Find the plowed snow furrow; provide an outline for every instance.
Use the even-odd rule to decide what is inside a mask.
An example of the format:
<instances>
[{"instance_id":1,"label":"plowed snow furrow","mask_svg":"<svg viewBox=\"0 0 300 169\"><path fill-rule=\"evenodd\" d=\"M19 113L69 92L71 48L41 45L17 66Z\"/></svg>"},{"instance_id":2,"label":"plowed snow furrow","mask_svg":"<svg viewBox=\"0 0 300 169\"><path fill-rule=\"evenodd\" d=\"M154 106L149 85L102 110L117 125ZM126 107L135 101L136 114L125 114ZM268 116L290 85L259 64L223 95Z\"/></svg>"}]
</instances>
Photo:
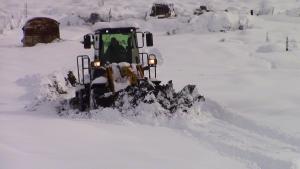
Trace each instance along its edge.
<instances>
[{"instance_id":1,"label":"plowed snow furrow","mask_svg":"<svg viewBox=\"0 0 300 169\"><path fill-rule=\"evenodd\" d=\"M300 151L300 139L295 137L289 136L285 134L267 127L256 124L252 121L237 115L228 112L220 107L216 104L208 100L203 108L207 113L211 113L213 118L211 121L205 124L199 124L195 123L191 124L188 123L184 131L189 135L197 139L202 143L204 143L211 147L224 156L228 156L242 161L248 164L249 168L276 169L291 169L293 165L292 159L298 158Z\"/></svg>"}]
</instances>

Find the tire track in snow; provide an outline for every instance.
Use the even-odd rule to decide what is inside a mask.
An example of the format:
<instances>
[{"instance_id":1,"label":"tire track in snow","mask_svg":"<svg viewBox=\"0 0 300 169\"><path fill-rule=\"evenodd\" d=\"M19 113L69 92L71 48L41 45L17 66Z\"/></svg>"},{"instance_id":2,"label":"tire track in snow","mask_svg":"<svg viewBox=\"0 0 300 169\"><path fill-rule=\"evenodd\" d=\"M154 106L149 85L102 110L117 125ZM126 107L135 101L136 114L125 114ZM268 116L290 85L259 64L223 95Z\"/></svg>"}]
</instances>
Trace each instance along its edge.
<instances>
[{"instance_id":1,"label":"tire track in snow","mask_svg":"<svg viewBox=\"0 0 300 169\"><path fill-rule=\"evenodd\" d=\"M202 142L204 141L206 143L211 146L218 152L222 155L236 159L246 163L249 168L254 169L291 169L293 165L293 163L289 161L286 161L274 158L261 153L250 150L243 149L236 146L226 144L221 141L218 141L218 139L213 138L204 134L202 134L196 131L191 130L187 130L187 132L197 139Z\"/></svg>"},{"instance_id":2,"label":"tire track in snow","mask_svg":"<svg viewBox=\"0 0 300 169\"><path fill-rule=\"evenodd\" d=\"M270 169L291 169L294 165L290 157L296 157L300 155L300 139L288 135L267 127L259 125L254 122L243 117L232 113L225 110L216 103L207 99L205 104L202 106L201 111L206 113L211 114L213 120L204 125L202 124L188 124L184 130L190 135L201 142L206 144L214 149L221 154L244 162L251 168Z\"/></svg>"},{"instance_id":3,"label":"tire track in snow","mask_svg":"<svg viewBox=\"0 0 300 169\"><path fill-rule=\"evenodd\" d=\"M203 142L214 149L222 155L236 159L246 163L250 168L273 169L291 169L293 163L288 160L279 158L277 153L280 152L287 151L291 154L299 154L299 152L292 147L283 143L277 142L277 140L272 140L268 138L262 137L254 133L250 133L246 130L238 128L227 123L217 120L216 122L210 122L213 123L203 126L192 125L187 127L185 131L193 137L199 140L203 145Z\"/></svg>"},{"instance_id":4,"label":"tire track in snow","mask_svg":"<svg viewBox=\"0 0 300 169\"><path fill-rule=\"evenodd\" d=\"M233 125L239 128L241 128L250 132L253 132L262 136L263 137L268 137L272 139L277 140L281 142L295 146L300 152L300 138L293 137L285 133L269 128L265 126L259 125L252 121L236 114L227 111L215 102L208 99L207 98L206 105L202 107L202 111L210 113L213 117L222 121L228 122L228 123Z\"/></svg>"}]
</instances>

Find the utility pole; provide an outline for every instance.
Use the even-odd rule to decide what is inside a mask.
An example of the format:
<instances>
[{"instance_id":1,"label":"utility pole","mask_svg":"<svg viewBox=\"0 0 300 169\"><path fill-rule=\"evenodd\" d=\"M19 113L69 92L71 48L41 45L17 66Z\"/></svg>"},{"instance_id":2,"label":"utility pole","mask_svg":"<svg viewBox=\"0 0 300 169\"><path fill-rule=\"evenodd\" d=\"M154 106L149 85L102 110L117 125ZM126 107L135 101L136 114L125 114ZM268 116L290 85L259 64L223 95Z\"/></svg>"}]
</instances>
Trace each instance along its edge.
<instances>
[{"instance_id":1,"label":"utility pole","mask_svg":"<svg viewBox=\"0 0 300 169\"><path fill-rule=\"evenodd\" d=\"M289 51L288 44L289 46L289 40L287 36L286 39L286 51Z\"/></svg>"},{"instance_id":2,"label":"utility pole","mask_svg":"<svg viewBox=\"0 0 300 169\"><path fill-rule=\"evenodd\" d=\"M110 22L112 17L111 12L111 8L110 8L109 12L108 16L109 14L108 18L108 22Z\"/></svg>"},{"instance_id":3,"label":"utility pole","mask_svg":"<svg viewBox=\"0 0 300 169\"><path fill-rule=\"evenodd\" d=\"M25 18L29 17L28 16L28 7L27 0L25 2Z\"/></svg>"},{"instance_id":4,"label":"utility pole","mask_svg":"<svg viewBox=\"0 0 300 169\"><path fill-rule=\"evenodd\" d=\"M253 17L254 14L254 10L250 10L250 13Z\"/></svg>"}]
</instances>

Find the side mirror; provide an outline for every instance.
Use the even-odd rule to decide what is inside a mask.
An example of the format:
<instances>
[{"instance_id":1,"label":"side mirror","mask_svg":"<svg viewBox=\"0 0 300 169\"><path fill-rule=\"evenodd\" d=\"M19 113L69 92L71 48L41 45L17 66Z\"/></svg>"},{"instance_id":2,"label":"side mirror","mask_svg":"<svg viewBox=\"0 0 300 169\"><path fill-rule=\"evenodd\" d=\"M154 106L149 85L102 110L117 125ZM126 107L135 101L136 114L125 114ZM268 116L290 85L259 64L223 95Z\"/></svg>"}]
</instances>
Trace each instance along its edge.
<instances>
[{"instance_id":1,"label":"side mirror","mask_svg":"<svg viewBox=\"0 0 300 169\"><path fill-rule=\"evenodd\" d=\"M152 45L153 47L153 37L152 33L148 32L147 34L146 32L146 45L151 47Z\"/></svg>"},{"instance_id":2,"label":"side mirror","mask_svg":"<svg viewBox=\"0 0 300 169\"><path fill-rule=\"evenodd\" d=\"M145 33L141 32L136 32L136 39L137 37L136 43L136 47L139 48L143 48L144 46L144 37Z\"/></svg>"},{"instance_id":3,"label":"side mirror","mask_svg":"<svg viewBox=\"0 0 300 169\"><path fill-rule=\"evenodd\" d=\"M87 34L87 35L84 36L84 43L83 41L84 45L84 49L90 49L91 47L91 36Z\"/></svg>"}]
</instances>

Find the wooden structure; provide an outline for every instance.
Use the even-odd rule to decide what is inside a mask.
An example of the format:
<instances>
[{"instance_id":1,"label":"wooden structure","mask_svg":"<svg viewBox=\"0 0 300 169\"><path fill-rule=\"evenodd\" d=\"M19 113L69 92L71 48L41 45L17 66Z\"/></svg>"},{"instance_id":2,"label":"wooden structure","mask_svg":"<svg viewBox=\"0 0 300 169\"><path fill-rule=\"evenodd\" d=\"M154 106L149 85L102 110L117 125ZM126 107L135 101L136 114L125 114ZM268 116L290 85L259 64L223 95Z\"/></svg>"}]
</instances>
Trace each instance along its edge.
<instances>
[{"instance_id":1,"label":"wooden structure","mask_svg":"<svg viewBox=\"0 0 300 169\"><path fill-rule=\"evenodd\" d=\"M42 17L37 17L31 19L27 21L22 29L23 31L24 36L22 40L23 46L33 46L38 43L49 43L56 39L60 38L59 26L59 22L50 18Z\"/></svg>"},{"instance_id":2,"label":"wooden structure","mask_svg":"<svg viewBox=\"0 0 300 169\"><path fill-rule=\"evenodd\" d=\"M150 16L152 17L163 18L176 17L175 11L174 9L174 5L172 4L156 3L154 3L151 9Z\"/></svg>"},{"instance_id":3,"label":"wooden structure","mask_svg":"<svg viewBox=\"0 0 300 169\"><path fill-rule=\"evenodd\" d=\"M194 15L201 15L205 13L205 12L209 12L211 11L207 9L207 6L205 6L201 5L200 7L194 10Z\"/></svg>"}]
</instances>

